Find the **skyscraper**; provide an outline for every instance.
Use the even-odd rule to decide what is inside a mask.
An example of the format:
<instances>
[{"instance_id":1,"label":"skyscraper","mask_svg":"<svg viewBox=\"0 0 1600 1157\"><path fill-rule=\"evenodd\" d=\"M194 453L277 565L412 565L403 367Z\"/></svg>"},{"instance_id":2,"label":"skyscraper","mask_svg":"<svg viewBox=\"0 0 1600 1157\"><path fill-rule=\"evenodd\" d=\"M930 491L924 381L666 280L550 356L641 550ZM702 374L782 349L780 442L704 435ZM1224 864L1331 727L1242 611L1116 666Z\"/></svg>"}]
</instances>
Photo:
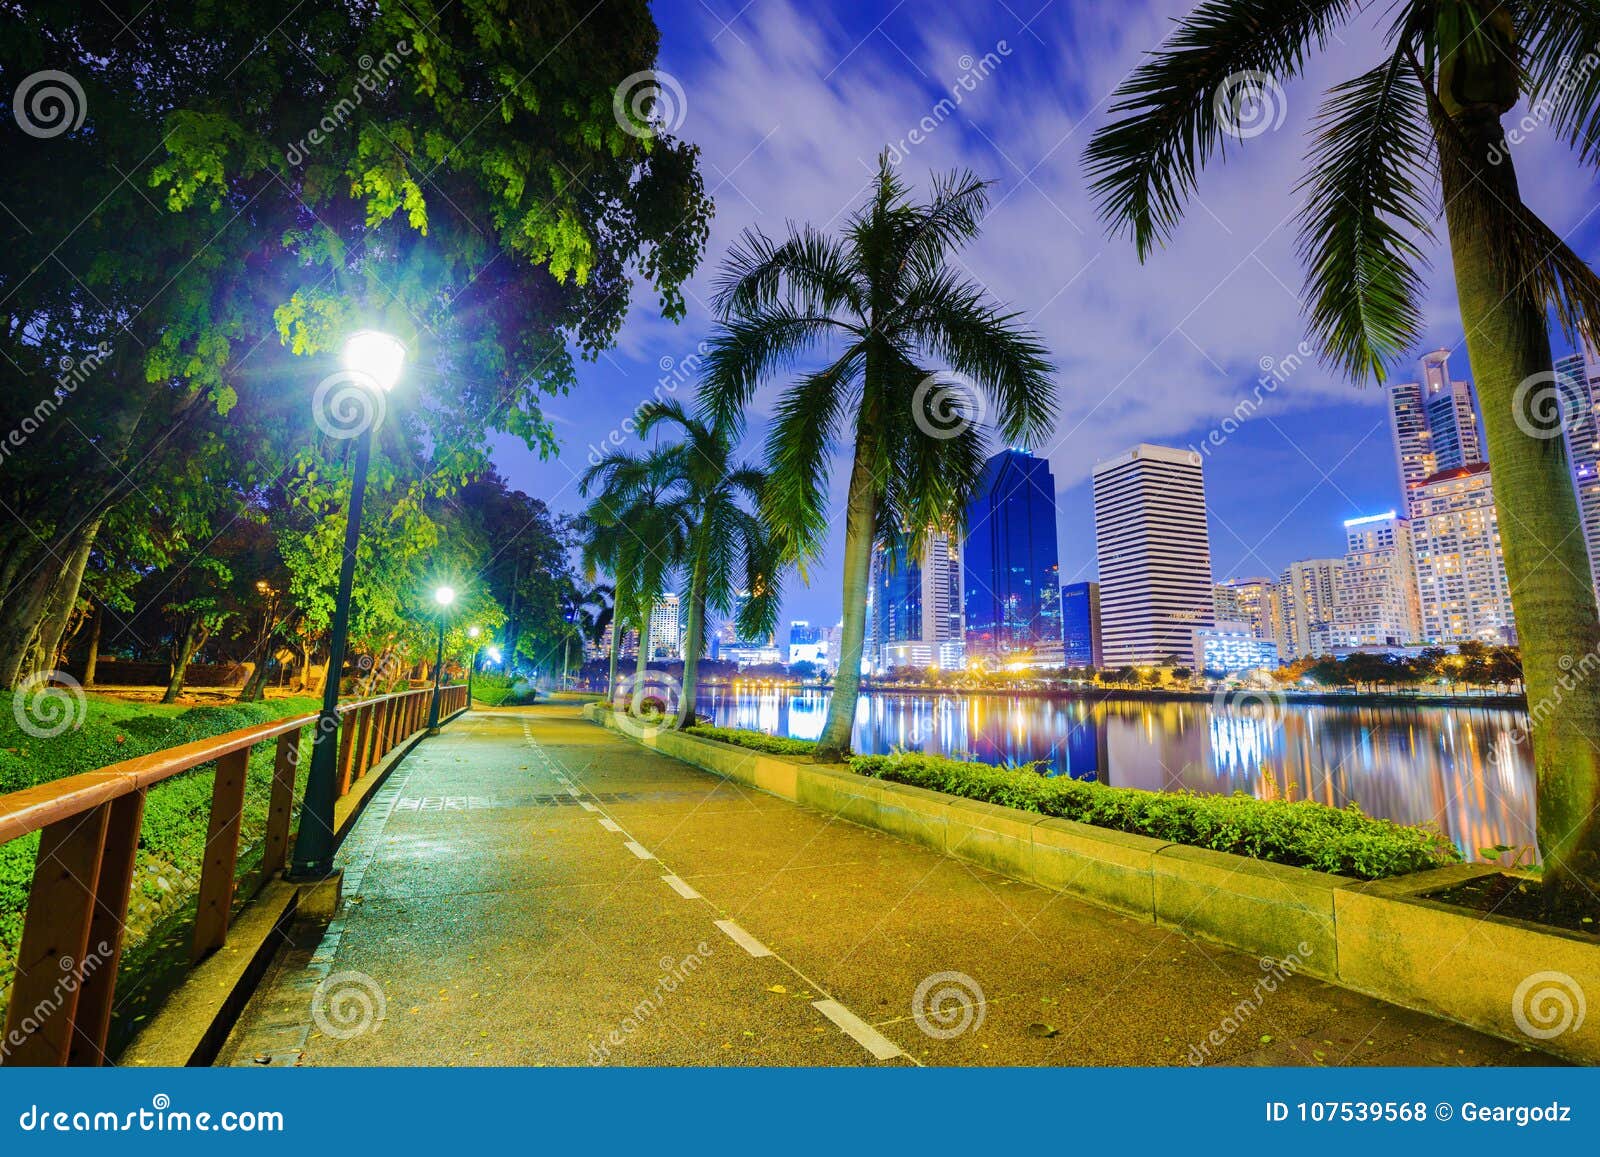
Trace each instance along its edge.
<instances>
[{"instance_id":1,"label":"skyscraper","mask_svg":"<svg viewBox=\"0 0 1600 1157\"><path fill-rule=\"evenodd\" d=\"M1347 550L1340 579L1336 611L1339 644L1345 646L1401 646L1416 643L1422 635L1410 522L1391 511L1346 521Z\"/></svg>"},{"instance_id":2,"label":"skyscraper","mask_svg":"<svg viewBox=\"0 0 1600 1157\"><path fill-rule=\"evenodd\" d=\"M1420 360L1421 381L1393 384L1390 388L1390 417L1402 492L1409 508L1411 494L1418 485L1440 471L1480 463L1485 460L1471 385L1463 381L1451 381L1448 350L1436 350Z\"/></svg>"},{"instance_id":3,"label":"skyscraper","mask_svg":"<svg viewBox=\"0 0 1600 1157\"><path fill-rule=\"evenodd\" d=\"M886 669L904 666L927 667L935 665L952 653L943 645L960 641L962 634L962 576L958 551L947 535L937 532L928 533L920 556L910 557L904 539L891 550L875 548L873 560L871 615L874 622L873 637L879 666Z\"/></svg>"},{"instance_id":4,"label":"skyscraper","mask_svg":"<svg viewBox=\"0 0 1600 1157\"><path fill-rule=\"evenodd\" d=\"M1280 576L1277 586L1280 619L1276 641L1279 653L1286 661L1330 653L1337 644L1337 610L1343 560L1335 558L1294 561Z\"/></svg>"},{"instance_id":5,"label":"skyscraper","mask_svg":"<svg viewBox=\"0 0 1600 1157\"><path fill-rule=\"evenodd\" d=\"M1057 668L1063 661L1062 621L1054 481L1047 461L1022 450L1009 449L989 459L981 485L967 509L962 555L965 593L966 650L968 659L1028 662Z\"/></svg>"},{"instance_id":6,"label":"skyscraper","mask_svg":"<svg viewBox=\"0 0 1600 1157\"><path fill-rule=\"evenodd\" d=\"M1600 353L1586 344L1584 350L1558 360L1555 365L1561 396L1563 428L1593 581L1600 587Z\"/></svg>"},{"instance_id":7,"label":"skyscraper","mask_svg":"<svg viewBox=\"0 0 1600 1157\"><path fill-rule=\"evenodd\" d=\"M1456 643L1471 640L1493 643L1515 643L1515 631L1488 465L1478 464L1440 473L1414 490L1412 529L1423 638L1426 643Z\"/></svg>"},{"instance_id":8,"label":"skyscraper","mask_svg":"<svg viewBox=\"0 0 1600 1157\"><path fill-rule=\"evenodd\" d=\"M1064 666L1071 668L1097 668L1103 665L1099 584L1095 582L1081 582L1063 587L1061 596L1064 642Z\"/></svg>"},{"instance_id":9,"label":"skyscraper","mask_svg":"<svg viewBox=\"0 0 1600 1157\"><path fill-rule=\"evenodd\" d=\"M1271 596L1274 584L1272 579L1266 577L1231 578L1215 586L1213 596L1214 618L1217 623L1247 623L1250 627L1256 639L1273 640Z\"/></svg>"},{"instance_id":10,"label":"skyscraper","mask_svg":"<svg viewBox=\"0 0 1600 1157\"><path fill-rule=\"evenodd\" d=\"M1194 628L1213 623L1213 591L1201 456L1193 451L1141 444L1113 458L1097 463L1093 470L1094 513L1101 602L1103 658L1107 667L1160 664L1175 656L1183 663L1192 652Z\"/></svg>"},{"instance_id":11,"label":"skyscraper","mask_svg":"<svg viewBox=\"0 0 1600 1157\"><path fill-rule=\"evenodd\" d=\"M682 659L681 646L680 600L678 595L669 592L654 604L649 618L649 657L653 659Z\"/></svg>"}]
</instances>

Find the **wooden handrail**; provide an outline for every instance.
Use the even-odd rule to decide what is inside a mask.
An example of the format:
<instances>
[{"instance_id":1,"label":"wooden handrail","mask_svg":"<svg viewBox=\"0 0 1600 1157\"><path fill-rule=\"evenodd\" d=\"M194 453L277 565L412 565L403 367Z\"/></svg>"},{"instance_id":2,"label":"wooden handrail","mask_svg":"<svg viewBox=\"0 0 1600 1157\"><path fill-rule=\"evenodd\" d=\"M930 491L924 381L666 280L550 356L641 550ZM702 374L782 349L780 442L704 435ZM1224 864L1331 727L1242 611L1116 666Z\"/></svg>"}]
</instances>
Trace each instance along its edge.
<instances>
[{"instance_id":1,"label":"wooden handrail","mask_svg":"<svg viewBox=\"0 0 1600 1157\"><path fill-rule=\"evenodd\" d=\"M135 757L95 770L0 796L0 845L38 831L40 841L4 1031L0 1038L0 1065L96 1065L103 1064L146 793L150 787L212 761L218 764L209 816L192 953L196 961L225 943L233 902L249 754L256 744L276 740L262 868L268 875L282 866L287 852L301 729L316 723L319 714L303 714ZM425 728L430 687L340 704L338 795L342 796L392 749ZM451 685L441 690L441 716L469 707L464 685Z\"/></svg>"}]
</instances>

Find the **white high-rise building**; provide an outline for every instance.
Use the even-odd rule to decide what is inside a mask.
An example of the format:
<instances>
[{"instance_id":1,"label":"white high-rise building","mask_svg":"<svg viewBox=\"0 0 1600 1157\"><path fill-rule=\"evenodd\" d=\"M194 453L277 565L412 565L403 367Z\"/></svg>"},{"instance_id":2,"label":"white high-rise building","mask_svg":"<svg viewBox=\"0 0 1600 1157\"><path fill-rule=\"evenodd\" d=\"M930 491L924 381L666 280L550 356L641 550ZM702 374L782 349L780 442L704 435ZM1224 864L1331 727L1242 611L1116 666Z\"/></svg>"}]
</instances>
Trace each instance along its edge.
<instances>
[{"instance_id":1,"label":"white high-rise building","mask_svg":"<svg viewBox=\"0 0 1600 1157\"><path fill-rule=\"evenodd\" d=\"M1277 586L1279 611L1276 642L1281 656L1286 661L1329 654L1338 643L1338 600L1344 561L1338 557L1295 561L1280 576Z\"/></svg>"},{"instance_id":2,"label":"white high-rise building","mask_svg":"<svg viewBox=\"0 0 1600 1157\"><path fill-rule=\"evenodd\" d=\"M1555 365L1561 391L1563 429L1590 565L1592 581L1600 587L1600 353L1586 343L1583 351L1558 360Z\"/></svg>"},{"instance_id":3,"label":"white high-rise building","mask_svg":"<svg viewBox=\"0 0 1600 1157\"><path fill-rule=\"evenodd\" d=\"M1428 644L1446 644L1474 640L1495 644L1515 642L1515 631L1488 465L1478 464L1440 473L1417 487L1413 495L1412 532L1423 638Z\"/></svg>"},{"instance_id":4,"label":"white high-rise building","mask_svg":"<svg viewBox=\"0 0 1600 1157\"><path fill-rule=\"evenodd\" d=\"M1103 661L1108 667L1161 664L1174 655L1186 663L1193 650L1194 629L1214 623L1213 590L1201 455L1193 451L1143 444L1094 465L1093 498L1099 576Z\"/></svg>"},{"instance_id":5,"label":"white high-rise building","mask_svg":"<svg viewBox=\"0 0 1600 1157\"><path fill-rule=\"evenodd\" d=\"M1336 610L1338 643L1348 647L1413 645L1422 635L1410 521L1390 511L1346 521L1347 549L1340 578Z\"/></svg>"},{"instance_id":6,"label":"white high-rise building","mask_svg":"<svg viewBox=\"0 0 1600 1157\"><path fill-rule=\"evenodd\" d=\"M1244 623L1249 625L1255 638L1269 641L1274 639L1272 620L1272 600L1273 580L1265 577L1228 579L1216 585L1214 592L1214 614L1216 623Z\"/></svg>"},{"instance_id":7,"label":"white high-rise building","mask_svg":"<svg viewBox=\"0 0 1600 1157\"><path fill-rule=\"evenodd\" d=\"M879 548L874 553L869 615L872 626L872 642L881 670L907 666L928 668L941 664L941 646L964 640L961 558L956 544L945 533L931 532L926 536L921 557L910 558L903 543L892 552ZM945 647L945 657L956 653Z\"/></svg>"},{"instance_id":8,"label":"white high-rise building","mask_svg":"<svg viewBox=\"0 0 1600 1157\"><path fill-rule=\"evenodd\" d=\"M653 659L682 659L682 631L679 596L669 592L653 605L649 621L649 657Z\"/></svg>"},{"instance_id":9,"label":"white high-rise building","mask_svg":"<svg viewBox=\"0 0 1600 1157\"><path fill-rule=\"evenodd\" d=\"M1451 381L1448 350L1437 350L1420 359L1421 381L1393 384L1389 391L1391 427L1397 459L1402 494L1406 496L1407 512L1415 489L1438 472L1480 463L1485 460L1472 389L1466 381Z\"/></svg>"}]
</instances>

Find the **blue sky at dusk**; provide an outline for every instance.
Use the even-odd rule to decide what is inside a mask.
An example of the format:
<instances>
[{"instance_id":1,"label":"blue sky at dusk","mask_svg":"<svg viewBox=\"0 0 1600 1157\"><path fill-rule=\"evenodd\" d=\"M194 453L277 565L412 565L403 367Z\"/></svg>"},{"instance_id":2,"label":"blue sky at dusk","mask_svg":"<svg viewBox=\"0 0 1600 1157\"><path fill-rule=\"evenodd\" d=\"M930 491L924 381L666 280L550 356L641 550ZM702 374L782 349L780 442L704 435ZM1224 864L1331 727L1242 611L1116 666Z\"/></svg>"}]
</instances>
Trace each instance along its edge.
<instances>
[{"instance_id":1,"label":"blue sky at dusk","mask_svg":"<svg viewBox=\"0 0 1600 1157\"><path fill-rule=\"evenodd\" d=\"M682 325L662 321L649 288L641 285L617 349L580 369L581 389L546 406L564 447L561 457L543 462L516 442L503 439L496 459L512 483L565 512L580 509L577 481L589 455L708 333L710 287L727 246L746 226L780 234L791 219L836 229L865 192L879 150L892 146L908 179L925 189L929 172L966 167L996 182L982 239L962 255L967 272L1032 321L1053 351L1061 406L1054 437L1034 449L1050 458L1058 487L1063 581L1094 577L1089 478L1092 463L1142 441L1196 446L1256 388L1264 367L1284 365L1304 340L1294 220L1307 128L1325 88L1366 69L1376 58L1381 5L1369 27L1356 26L1284 91L1266 132L1229 148L1226 163L1211 166L1173 243L1140 267L1126 238L1105 236L1082 170L1082 155L1119 81L1191 6L1188 2L1048 3L1031 0L916 0L796 4L783 0L669 0L654 5L662 36L661 66L683 89L679 135L701 145L704 178L718 205L711 240ZM1396 473L1381 389L1355 387L1309 360L1288 373L1257 414L1210 451L1205 464L1214 577L1275 573L1295 558L1343 553L1342 520L1398 505ZM1514 152L1527 199L1588 261L1597 259L1596 189L1550 132L1538 125ZM1445 248L1433 243L1425 348L1450 347L1455 377L1470 377ZM831 623L838 617L842 514L809 589L791 582L783 617ZM756 459L776 384L758 395L747 451ZM836 509L846 473L835 468ZM936 110L946 96L956 105L947 117ZM911 130L933 124L917 144Z\"/></svg>"}]
</instances>

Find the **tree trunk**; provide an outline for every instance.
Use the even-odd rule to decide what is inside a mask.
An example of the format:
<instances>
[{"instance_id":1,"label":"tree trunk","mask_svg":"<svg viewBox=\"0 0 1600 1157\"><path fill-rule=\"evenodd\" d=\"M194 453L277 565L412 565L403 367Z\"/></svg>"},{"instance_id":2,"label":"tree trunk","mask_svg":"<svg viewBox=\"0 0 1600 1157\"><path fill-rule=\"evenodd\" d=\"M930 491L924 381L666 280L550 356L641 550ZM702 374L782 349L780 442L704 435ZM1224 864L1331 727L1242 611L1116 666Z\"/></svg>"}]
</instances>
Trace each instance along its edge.
<instances>
[{"instance_id":1,"label":"tree trunk","mask_svg":"<svg viewBox=\"0 0 1600 1157\"><path fill-rule=\"evenodd\" d=\"M681 729L694 723L699 658L703 646L706 578L704 559L695 562L688 593L688 618L683 643L683 672L680 701L674 727Z\"/></svg>"},{"instance_id":2,"label":"tree trunk","mask_svg":"<svg viewBox=\"0 0 1600 1157\"><path fill-rule=\"evenodd\" d=\"M203 641L204 632L199 622L195 621L186 626L174 658L168 685L160 701L163 705L176 702L183 689L187 666Z\"/></svg>"},{"instance_id":3,"label":"tree trunk","mask_svg":"<svg viewBox=\"0 0 1600 1157\"><path fill-rule=\"evenodd\" d=\"M872 555L876 529L877 494L866 436L858 433L847 501L843 588L843 612L840 651L828 715L815 753L821 760L839 759L849 754L860 684Z\"/></svg>"},{"instance_id":4,"label":"tree trunk","mask_svg":"<svg viewBox=\"0 0 1600 1157\"><path fill-rule=\"evenodd\" d=\"M614 610L611 627L611 642L609 650L609 667L606 691L606 702L614 708L617 685L617 676L621 642L623 633L621 616Z\"/></svg>"},{"instance_id":5,"label":"tree trunk","mask_svg":"<svg viewBox=\"0 0 1600 1157\"><path fill-rule=\"evenodd\" d=\"M86 688L94 687L103 623L103 606L97 599L93 606L82 684Z\"/></svg>"},{"instance_id":6,"label":"tree trunk","mask_svg":"<svg viewBox=\"0 0 1600 1157\"><path fill-rule=\"evenodd\" d=\"M1485 231L1466 219L1448 170L1443 190L1462 319L1483 417L1499 525L1530 705L1531 738L1537 775L1537 828L1548 898L1585 887L1600 892L1600 761L1595 744L1600 738L1600 684L1584 677L1589 657L1600 654L1600 622L1563 438L1534 436L1532 424L1517 414L1519 384L1533 378L1552 383L1552 357L1544 309L1507 290L1510 280ZM1454 119L1470 146L1467 178L1483 181L1502 204L1516 207L1521 199L1497 114L1469 108ZM1491 162L1492 149L1499 152L1500 164Z\"/></svg>"},{"instance_id":7,"label":"tree trunk","mask_svg":"<svg viewBox=\"0 0 1600 1157\"><path fill-rule=\"evenodd\" d=\"M647 688L649 653L649 614L646 612L641 615L641 621L638 630L638 645L635 675L630 691L628 708L634 714L639 714Z\"/></svg>"}]
</instances>

